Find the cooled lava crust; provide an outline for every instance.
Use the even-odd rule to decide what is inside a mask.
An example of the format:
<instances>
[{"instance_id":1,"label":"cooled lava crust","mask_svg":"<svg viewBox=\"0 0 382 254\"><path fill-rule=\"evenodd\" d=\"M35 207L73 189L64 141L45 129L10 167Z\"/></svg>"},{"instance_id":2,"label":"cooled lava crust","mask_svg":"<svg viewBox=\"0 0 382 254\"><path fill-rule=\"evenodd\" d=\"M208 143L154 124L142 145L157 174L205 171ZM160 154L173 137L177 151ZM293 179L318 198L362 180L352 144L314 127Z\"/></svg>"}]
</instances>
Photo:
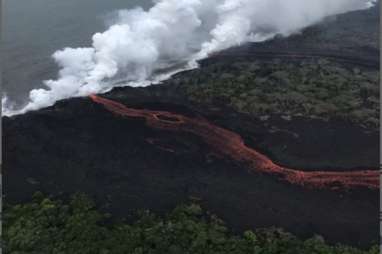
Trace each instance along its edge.
<instances>
[{"instance_id":1,"label":"cooled lava crust","mask_svg":"<svg viewBox=\"0 0 382 254\"><path fill-rule=\"evenodd\" d=\"M170 112L128 108L123 104L91 94L90 98L95 102L101 104L108 110L118 116L124 117L141 118L145 119L148 126L152 128L163 130L187 132L191 133L199 137L215 151L221 155L230 157L233 160L243 164L254 171L272 174L291 183L314 188L347 188L366 187L372 189L379 189L379 172L375 170L363 170L346 172L334 171L328 172L323 170L306 172L279 166L262 154L257 151L246 146L242 138L237 134L233 132L219 127L209 122L203 118L192 118Z\"/></svg>"}]
</instances>

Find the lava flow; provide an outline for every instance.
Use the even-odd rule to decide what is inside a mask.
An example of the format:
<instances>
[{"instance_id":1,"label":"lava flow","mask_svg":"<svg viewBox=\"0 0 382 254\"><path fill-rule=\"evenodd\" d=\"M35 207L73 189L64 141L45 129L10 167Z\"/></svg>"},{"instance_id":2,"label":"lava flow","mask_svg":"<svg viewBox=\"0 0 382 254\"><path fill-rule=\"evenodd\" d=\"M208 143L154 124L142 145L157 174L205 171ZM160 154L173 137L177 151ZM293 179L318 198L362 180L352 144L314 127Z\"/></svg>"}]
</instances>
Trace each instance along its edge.
<instances>
[{"instance_id":1,"label":"lava flow","mask_svg":"<svg viewBox=\"0 0 382 254\"><path fill-rule=\"evenodd\" d=\"M101 104L108 110L119 116L137 118L144 118L149 127L162 130L179 131L191 133L200 137L214 150L238 162L246 165L251 169L257 172L268 173L274 175L291 183L307 187L322 188L329 188L333 189L341 187L346 188L366 187L371 189L375 189L379 188L379 172L375 170L363 170L346 172L342 171L333 172L321 171L310 171L310 172L288 168L277 165L264 155L245 145L243 139L237 134L233 132L217 126L202 118L193 118L165 111L157 111L142 109L135 109L129 108L122 104L117 102L94 95L89 96L95 102Z\"/></svg>"}]
</instances>

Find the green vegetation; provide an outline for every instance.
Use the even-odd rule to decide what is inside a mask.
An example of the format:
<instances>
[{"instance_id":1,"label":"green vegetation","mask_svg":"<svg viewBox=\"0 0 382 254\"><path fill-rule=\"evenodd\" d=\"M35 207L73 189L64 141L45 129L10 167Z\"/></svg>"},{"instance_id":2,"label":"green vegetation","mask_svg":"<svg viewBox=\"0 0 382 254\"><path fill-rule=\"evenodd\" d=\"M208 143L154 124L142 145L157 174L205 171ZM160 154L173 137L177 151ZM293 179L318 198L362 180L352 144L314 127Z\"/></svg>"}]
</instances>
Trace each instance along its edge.
<instances>
[{"instance_id":1,"label":"green vegetation","mask_svg":"<svg viewBox=\"0 0 382 254\"><path fill-rule=\"evenodd\" d=\"M357 68L350 69L329 61L321 59L298 62L284 62L280 60L275 60L271 62L256 62L236 61L229 63L222 61L207 65L191 75L178 76L175 81L179 83L187 83L186 92L191 101L204 104L222 104L227 105L240 112L252 114L257 117L277 114L289 118L296 116L327 119L341 119L357 123L362 126L376 128L379 124L379 90L378 71L363 71Z\"/></svg>"},{"instance_id":2,"label":"green vegetation","mask_svg":"<svg viewBox=\"0 0 382 254\"><path fill-rule=\"evenodd\" d=\"M69 203L45 198L40 194L36 194L31 203L6 207L4 217L4 253L13 254L29 253L42 254L124 254L159 253L168 254L175 253L184 254L213 253L248 254L252 253L265 254L277 253L292 254L330 254L378 254L378 248L374 247L368 251L363 251L343 246L330 247L319 236L305 241L300 240L292 235L276 229L261 230L257 232L247 231L242 236L234 236L216 216L203 212L200 206L194 204L179 206L164 217L157 216L147 211L140 212L134 223L129 224L123 221L115 222L108 216L96 210L93 203L85 195L75 195Z\"/></svg>"}]
</instances>

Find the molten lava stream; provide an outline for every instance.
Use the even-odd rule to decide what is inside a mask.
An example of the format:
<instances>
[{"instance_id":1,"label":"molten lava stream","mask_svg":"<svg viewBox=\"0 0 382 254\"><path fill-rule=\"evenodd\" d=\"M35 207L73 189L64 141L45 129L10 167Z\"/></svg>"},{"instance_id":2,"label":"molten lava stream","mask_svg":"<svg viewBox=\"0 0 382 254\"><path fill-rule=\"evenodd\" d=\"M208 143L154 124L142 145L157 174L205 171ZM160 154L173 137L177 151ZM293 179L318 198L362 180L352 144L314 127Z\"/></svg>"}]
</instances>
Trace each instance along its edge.
<instances>
[{"instance_id":1,"label":"molten lava stream","mask_svg":"<svg viewBox=\"0 0 382 254\"><path fill-rule=\"evenodd\" d=\"M302 186L318 188L335 188L342 187L346 188L365 187L373 189L379 188L379 172L375 170L364 170L345 172L340 171L336 172L330 171L312 171L308 172L284 167L277 165L264 155L245 145L242 139L238 134L215 125L204 119L187 117L182 115L164 111L157 111L141 109L135 109L129 108L120 103L91 94L90 98L95 102L101 104L108 110L122 117L138 117L146 119L146 123L149 127L157 129L175 131L180 131L192 133L202 138L214 150L227 156L238 162L248 165L254 171L272 174L293 184L297 184Z\"/></svg>"}]
</instances>

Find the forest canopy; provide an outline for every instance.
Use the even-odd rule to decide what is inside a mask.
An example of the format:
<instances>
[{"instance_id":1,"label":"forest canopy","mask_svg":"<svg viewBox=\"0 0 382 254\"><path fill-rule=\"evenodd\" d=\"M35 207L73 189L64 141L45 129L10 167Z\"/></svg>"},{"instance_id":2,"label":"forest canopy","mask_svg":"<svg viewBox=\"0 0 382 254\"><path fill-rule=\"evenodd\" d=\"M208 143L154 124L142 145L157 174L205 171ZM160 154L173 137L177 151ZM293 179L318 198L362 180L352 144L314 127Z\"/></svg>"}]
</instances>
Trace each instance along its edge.
<instances>
[{"instance_id":1,"label":"forest canopy","mask_svg":"<svg viewBox=\"0 0 382 254\"><path fill-rule=\"evenodd\" d=\"M3 240L4 252L10 254L30 253L35 254L124 254L128 253L141 254L145 253L160 254L188 254L213 254L252 254L274 254L278 253L291 254L378 254L378 246L373 247L369 250L360 250L342 245L332 246L326 244L322 237L317 236L306 240L302 240L282 230L274 228L254 231L246 231L240 235L235 235L221 220L211 213L205 211L197 204L180 205L164 216L159 216L148 211L139 211L132 221L116 220L96 209L93 201L83 194L74 195L68 202L44 197L41 193L37 193L30 203L6 206L4 213L4 225Z\"/></svg>"}]
</instances>

